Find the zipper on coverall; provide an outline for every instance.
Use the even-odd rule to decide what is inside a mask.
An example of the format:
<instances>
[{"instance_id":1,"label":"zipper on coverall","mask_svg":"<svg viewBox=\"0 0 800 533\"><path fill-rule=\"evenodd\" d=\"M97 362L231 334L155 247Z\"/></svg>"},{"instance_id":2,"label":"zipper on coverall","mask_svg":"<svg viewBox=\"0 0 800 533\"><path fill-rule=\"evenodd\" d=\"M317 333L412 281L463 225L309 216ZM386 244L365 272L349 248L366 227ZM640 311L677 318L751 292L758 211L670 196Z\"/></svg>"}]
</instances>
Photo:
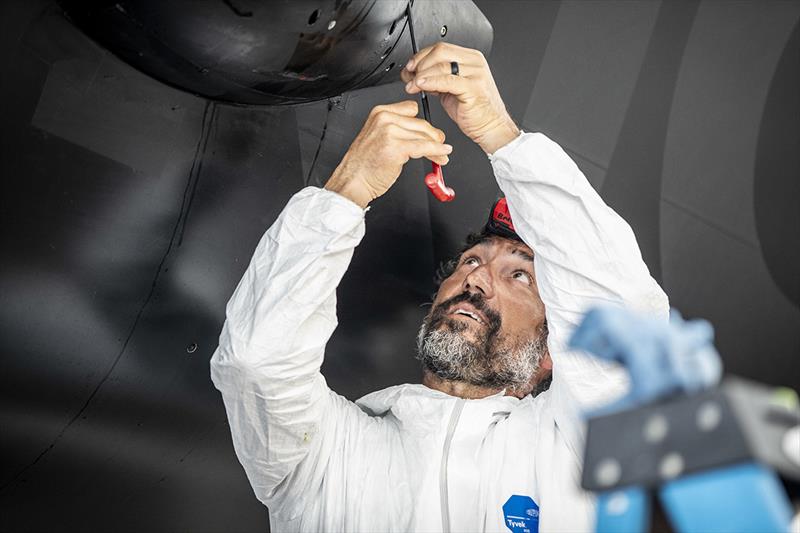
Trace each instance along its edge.
<instances>
[{"instance_id":1,"label":"zipper on coverall","mask_svg":"<svg viewBox=\"0 0 800 533\"><path fill-rule=\"evenodd\" d=\"M466 401L465 399L458 399L452 411L443 448L442 460L440 470L440 500L442 516L442 529L443 533L450 533L449 503L448 496L447 470L450 447L455 430Z\"/></svg>"}]
</instances>

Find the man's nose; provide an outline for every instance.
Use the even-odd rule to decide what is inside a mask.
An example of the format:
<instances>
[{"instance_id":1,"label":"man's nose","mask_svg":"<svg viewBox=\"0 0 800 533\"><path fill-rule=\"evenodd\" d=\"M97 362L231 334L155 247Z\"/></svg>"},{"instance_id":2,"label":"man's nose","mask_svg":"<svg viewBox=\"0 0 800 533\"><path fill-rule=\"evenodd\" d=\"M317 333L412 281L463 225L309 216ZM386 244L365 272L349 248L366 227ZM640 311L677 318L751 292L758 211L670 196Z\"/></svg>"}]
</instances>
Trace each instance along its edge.
<instances>
[{"instance_id":1,"label":"man's nose","mask_svg":"<svg viewBox=\"0 0 800 533\"><path fill-rule=\"evenodd\" d=\"M464 289L472 294L473 293L480 292L484 297L489 298L493 297L493 277L487 265L480 265L471 271L464 279Z\"/></svg>"}]
</instances>

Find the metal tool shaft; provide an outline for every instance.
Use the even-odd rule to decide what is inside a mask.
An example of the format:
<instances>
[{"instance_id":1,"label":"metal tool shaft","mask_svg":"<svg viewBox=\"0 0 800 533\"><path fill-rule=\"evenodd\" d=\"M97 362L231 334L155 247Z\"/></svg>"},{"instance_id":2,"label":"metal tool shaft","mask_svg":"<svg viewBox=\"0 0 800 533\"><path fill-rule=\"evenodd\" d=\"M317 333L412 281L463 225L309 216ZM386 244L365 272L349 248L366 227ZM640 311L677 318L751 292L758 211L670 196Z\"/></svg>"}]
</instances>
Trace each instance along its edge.
<instances>
[{"instance_id":1,"label":"metal tool shaft","mask_svg":"<svg viewBox=\"0 0 800 533\"><path fill-rule=\"evenodd\" d=\"M418 49L416 41L411 10L413 3L410 3L407 8L407 14L408 24L413 54L415 55L418 53ZM429 104L427 95L425 91L421 91L420 96L422 101L423 115L426 121L431 122Z\"/></svg>"}]
</instances>

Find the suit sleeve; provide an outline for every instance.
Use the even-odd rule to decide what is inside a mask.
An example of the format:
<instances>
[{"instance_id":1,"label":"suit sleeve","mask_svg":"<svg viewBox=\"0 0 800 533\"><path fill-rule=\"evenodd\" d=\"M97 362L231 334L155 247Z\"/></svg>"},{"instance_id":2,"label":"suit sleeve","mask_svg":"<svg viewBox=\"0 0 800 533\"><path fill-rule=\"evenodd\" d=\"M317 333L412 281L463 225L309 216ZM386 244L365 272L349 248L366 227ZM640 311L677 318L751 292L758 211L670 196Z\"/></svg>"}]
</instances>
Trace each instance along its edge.
<instances>
[{"instance_id":1,"label":"suit sleeve","mask_svg":"<svg viewBox=\"0 0 800 533\"><path fill-rule=\"evenodd\" d=\"M326 343L337 325L335 290L350 262L355 247L364 236L364 210L333 192L309 187L296 194L260 241L249 265L226 308L226 317L218 347L211 360L211 378L223 397L236 453L259 500L284 519L293 519L306 503L305 498L321 485L327 464L344 434L369 422L359 408L331 391L320 371Z\"/></svg>"},{"instance_id":2,"label":"suit sleeve","mask_svg":"<svg viewBox=\"0 0 800 533\"><path fill-rule=\"evenodd\" d=\"M549 329L548 344L553 361L553 393L564 402L573 402L580 408L595 406L619 397L627 389L627 377L622 369L567 349L571 333L589 307L599 304L617 304L667 319L669 310L668 298L647 270L631 227L602 200L573 161L560 146L541 133L523 133L519 137L490 156L497 181L507 200L516 231L534 252L534 267L540 294L545 306Z\"/></svg>"}]
</instances>

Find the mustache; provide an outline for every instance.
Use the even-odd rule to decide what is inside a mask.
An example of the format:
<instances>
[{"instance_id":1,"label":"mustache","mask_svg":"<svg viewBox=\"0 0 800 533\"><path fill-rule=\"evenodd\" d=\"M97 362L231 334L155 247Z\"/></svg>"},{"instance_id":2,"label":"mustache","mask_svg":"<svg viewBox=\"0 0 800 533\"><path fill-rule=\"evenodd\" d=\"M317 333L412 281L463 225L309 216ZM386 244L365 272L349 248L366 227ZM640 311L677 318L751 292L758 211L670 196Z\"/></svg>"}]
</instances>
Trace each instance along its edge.
<instances>
[{"instance_id":1,"label":"mustache","mask_svg":"<svg viewBox=\"0 0 800 533\"><path fill-rule=\"evenodd\" d=\"M479 293L475 293L463 292L442 302L431 311L428 321L430 327L436 327L446 316L446 311L456 304L463 303L469 303L482 313L487 319L490 335L499 331L502 323L500 314L489 306L484 296Z\"/></svg>"}]
</instances>

